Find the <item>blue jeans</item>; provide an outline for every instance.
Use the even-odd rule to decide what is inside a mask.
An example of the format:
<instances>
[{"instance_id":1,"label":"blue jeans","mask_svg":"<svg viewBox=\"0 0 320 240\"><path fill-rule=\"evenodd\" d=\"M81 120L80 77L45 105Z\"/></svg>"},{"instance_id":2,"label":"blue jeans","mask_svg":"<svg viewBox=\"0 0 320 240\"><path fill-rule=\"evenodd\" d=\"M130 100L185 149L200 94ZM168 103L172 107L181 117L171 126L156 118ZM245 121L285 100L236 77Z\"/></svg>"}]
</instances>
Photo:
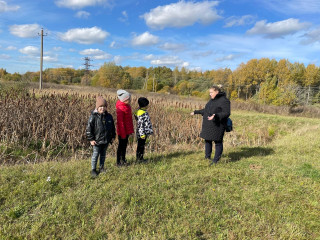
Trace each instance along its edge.
<instances>
[{"instance_id":1,"label":"blue jeans","mask_svg":"<svg viewBox=\"0 0 320 240\"><path fill-rule=\"evenodd\" d=\"M106 152L108 145L109 144L102 144L100 145L94 145L93 148L93 152L91 162L92 170L95 169L96 169L97 162L100 155L100 169L104 167L105 160L106 156Z\"/></svg>"}]
</instances>

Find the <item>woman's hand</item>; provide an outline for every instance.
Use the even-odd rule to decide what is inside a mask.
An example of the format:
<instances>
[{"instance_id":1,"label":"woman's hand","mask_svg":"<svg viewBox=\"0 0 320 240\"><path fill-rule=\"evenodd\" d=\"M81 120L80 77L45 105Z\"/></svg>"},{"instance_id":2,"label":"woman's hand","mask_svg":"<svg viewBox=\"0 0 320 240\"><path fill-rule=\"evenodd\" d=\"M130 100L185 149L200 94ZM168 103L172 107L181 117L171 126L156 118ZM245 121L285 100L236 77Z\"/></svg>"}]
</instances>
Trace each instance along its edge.
<instances>
[{"instance_id":1,"label":"woman's hand","mask_svg":"<svg viewBox=\"0 0 320 240\"><path fill-rule=\"evenodd\" d=\"M96 141L92 140L94 141L90 141L90 143L92 146L96 145Z\"/></svg>"},{"instance_id":2,"label":"woman's hand","mask_svg":"<svg viewBox=\"0 0 320 240\"><path fill-rule=\"evenodd\" d=\"M209 116L208 115L208 120L213 120L215 115L214 113L211 117Z\"/></svg>"},{"instance_id":3,"label":"woman's hand","mask_svg":"<svg viewBox=\"0 0 320 240\"><path fill-rule=\"evenodd\" d=\"M189 114L193 116L194 114L194 112L192 112Z\"/></svg>"}]
</instances>

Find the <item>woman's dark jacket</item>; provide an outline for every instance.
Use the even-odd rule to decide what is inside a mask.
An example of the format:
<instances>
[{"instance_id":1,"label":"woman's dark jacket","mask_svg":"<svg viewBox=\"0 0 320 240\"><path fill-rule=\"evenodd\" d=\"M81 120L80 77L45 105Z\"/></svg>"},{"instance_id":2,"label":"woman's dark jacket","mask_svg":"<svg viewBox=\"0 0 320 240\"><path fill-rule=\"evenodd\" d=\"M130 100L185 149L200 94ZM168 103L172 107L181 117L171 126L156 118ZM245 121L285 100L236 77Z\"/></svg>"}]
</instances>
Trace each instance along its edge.
<instances>
[{"instance_id":1,"label":"woman's dark jacket","mask_svg":"<svg viewBox=\"0 0 320 240\"><path fill-rule=\"evenodd\" d=\"M112 115L106 112L102 114L99 114L96 110L91 113L91 115L89 118L86 130L87 139L90 141L96 141L97 145L103 144L112 143L112 142L116 135L115 132L115 128L114 121Z\"/></svg>"},{"instance_id":2,"label":"woman's dark jacket","mask_svg":"<svg viewBox=\"0 0 320 240\"><path fill-rule=\"evenodd\" d=\"M216 95L214 99L209 100L204 109L200 110L195 110L193 114L200 114L203 116L202 129L200 135L200 137L206 140L215 141L222 141L224 134L226 126L227 119L230 115L230 101L226 98L226 94L223 92L221 92ZM208 117L213 115L214 113L215 115L213 120L208 120Z\"/></svg>"}]
</instances>

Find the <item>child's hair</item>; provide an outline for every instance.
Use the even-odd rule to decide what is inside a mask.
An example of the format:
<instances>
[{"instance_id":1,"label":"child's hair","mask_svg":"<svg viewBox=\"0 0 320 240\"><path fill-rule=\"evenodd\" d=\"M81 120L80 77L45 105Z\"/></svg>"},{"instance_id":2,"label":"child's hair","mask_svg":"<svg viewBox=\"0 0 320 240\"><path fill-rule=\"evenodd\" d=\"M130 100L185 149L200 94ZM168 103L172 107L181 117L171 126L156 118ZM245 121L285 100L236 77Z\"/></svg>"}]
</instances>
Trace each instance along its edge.
<instances>
[{"instance_id":1,"label":"child's hair","mask_svg":"<svg viewBox=\"0 0 320 240\"><path fill-rule=\"evenodd\" d=\"M218 85L213 85L209 88L211 89L215 89L214 90L219 92L223 92L223 85L221 84L216 84Z\"/></svg>"},{"instance_id":2,"label":"child's hair","mask_svg":"<svg viewBox=\"0 0 320 240\"><path fill-rule=\"evenodd\" d=\"M144 97L140 97L138 100L138 104L140 108L141 108L145 107L149 105L149 100L148 99Z\"/></svg>"}]
</instances>

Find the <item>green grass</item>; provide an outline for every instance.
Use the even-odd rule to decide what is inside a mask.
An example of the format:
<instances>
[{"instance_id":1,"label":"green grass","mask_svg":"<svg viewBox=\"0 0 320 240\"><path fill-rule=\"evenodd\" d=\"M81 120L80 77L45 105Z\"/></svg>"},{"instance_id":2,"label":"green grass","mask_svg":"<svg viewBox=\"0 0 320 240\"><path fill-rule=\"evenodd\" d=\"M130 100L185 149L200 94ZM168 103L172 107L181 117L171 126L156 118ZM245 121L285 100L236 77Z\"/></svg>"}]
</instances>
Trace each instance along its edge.
<instances>
[{"instance_id":1,"label":"green grass","mask_svg":"<svg viewBox=\"0 0 320 240\"><path fill-rule=\"evenodd\" d=\"M266 121L275 127L276 139L268 145L248 147L244 146L225 149L224 156L218 165L209 167L200 148L198 152L184 151L162 155L148 155L149 161L144 164L134 164L133 158L129 156L130 166L121 168L115 167L115 158L107 158L107 172L92 180L89 175L90 160L72 160L68 162L48 162L30 165L3 166L0 170L0 239L320 239L320 161L320 121L316 119L293 118L264 115L267 119L248 113L241 118L240 113L233 116L240 128L240 121L245 121L249 124L259 125L258 121ZM278 125L287 126L283 134L279 134Z\"/></svg>"}]
</instances>

